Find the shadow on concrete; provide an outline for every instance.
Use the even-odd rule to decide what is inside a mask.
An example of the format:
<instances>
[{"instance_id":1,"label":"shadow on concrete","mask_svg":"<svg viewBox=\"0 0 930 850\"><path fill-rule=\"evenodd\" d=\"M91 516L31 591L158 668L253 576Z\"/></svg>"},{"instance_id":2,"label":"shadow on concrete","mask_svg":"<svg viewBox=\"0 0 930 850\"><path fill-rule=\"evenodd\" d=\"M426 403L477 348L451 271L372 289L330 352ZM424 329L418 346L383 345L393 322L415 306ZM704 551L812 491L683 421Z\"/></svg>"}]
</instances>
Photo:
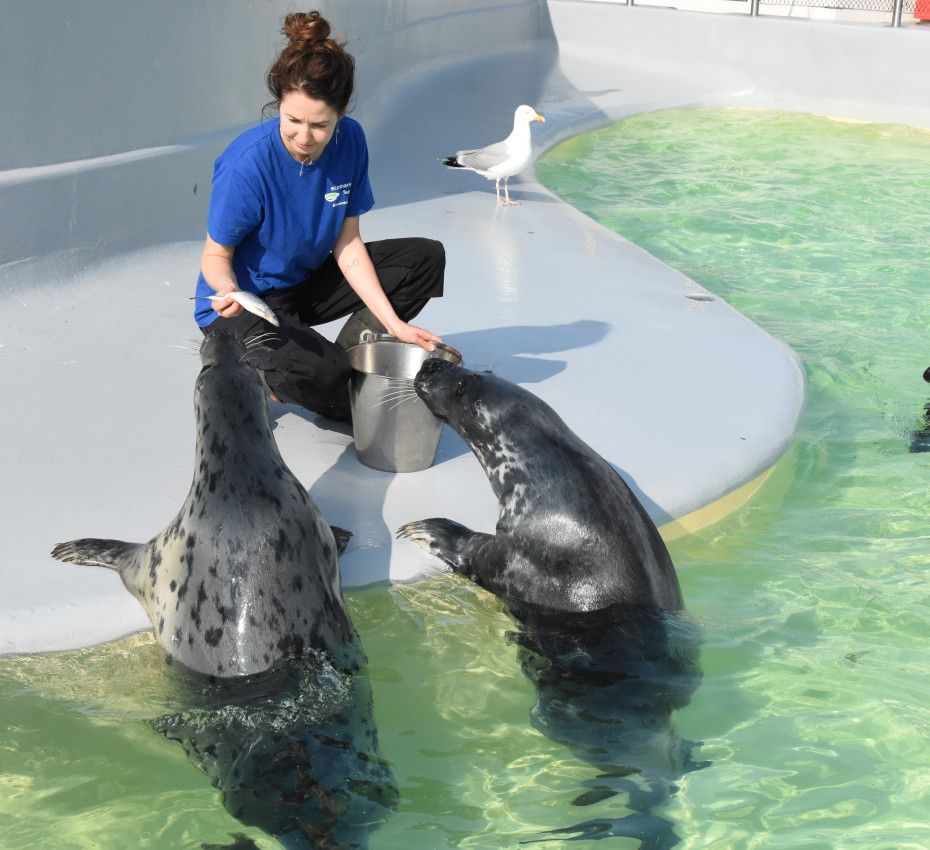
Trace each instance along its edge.
<instances>
[{"instance_id":1,"label":"shadow on concrete","mask_svg":"<svg viewBox=\"0 0 930 850\"><path fill-rule=\"evenodd\" d=\"M492 371L518 384L540 383L565 370L568 362L558 359L543 359L537 356L583 348L597 343L604 339L611 329L611 324L596 320L579 320L574 322L560 325L528 325L493 328L446 335L445 341L464 353L466 367L475 370Z\"/></svg>"}]
</instances>

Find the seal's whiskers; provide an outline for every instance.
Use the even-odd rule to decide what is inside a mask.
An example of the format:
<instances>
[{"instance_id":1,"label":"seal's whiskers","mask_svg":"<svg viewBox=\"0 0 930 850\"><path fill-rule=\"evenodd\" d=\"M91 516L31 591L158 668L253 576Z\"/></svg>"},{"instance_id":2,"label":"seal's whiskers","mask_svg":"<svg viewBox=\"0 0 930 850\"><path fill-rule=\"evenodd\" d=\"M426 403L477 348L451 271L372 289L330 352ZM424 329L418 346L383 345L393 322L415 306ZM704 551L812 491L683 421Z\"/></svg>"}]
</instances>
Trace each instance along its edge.
<instances>
[{"instance_id":1,"label":"seal's whiskers","mask_svg":"<svg viewBox=\"0 0 930 850\"><path fill-rule=\"evenodd\" d=\"M260 346L273 339L278 339L274 331L269 331L249 337L246 337L243 341L244 345L248 348Z\"/></svg>"},{"instance_id":2,"label":"seal's whiskers","mask_svg":"<svg viewBox=\"0 0 930 850\"><path fill-rule=\"evenodd\" d=\"M413 393L383 398L379 401L372 404L371 407L385 407L389 405L388 410L393 410L398 406L417 397L414 393Z\"/></svg>"},{"instance_id":3,"label":"seal's whiskers","mask_svg":"<svg viewBox=\"0 0 930 850\"><path fill-rule=\"evenodd\" d=\"M184 344L172 344L169 346L189 353L195 354L199 356L201 342L190 337Z\"/></svg>"},{"instance_id":4,"label":"seal's whiskers","mask_svg":"<svg viewBox=\"0 0 930 850\"><path fill-rule=\"evenodd\" d=\"M416 391L412 388L400 387L402 388L388 388L383 391L380 397L382 399L408 395Z\"/></svg>"},{"instance_id":5,"label":"seal's whiskers","mask_svg":"<svg viewBox=\"0 0 930 850\"><path fill-rule=\"evenodd\" d=\"M417 397L415 393L414 393L402 398L387 409L390 411L395 410L405 404L416 399Z\"/></svg>"},{"instance_id":6,"label":"seal's whiskers","mask_svg":"<svg viewBox=\"0 0 930 850\"><path fill-rule=\"evenodd\" d=\"M373 407L384 407L390 405L387 410L393 410L407 402L417 399L418 397L415 391L411 389L403 389L394 391L386 391L379 400L371 405Z\"/></svg>"},{"instance_id":7,"label":"seal's whiskers","mask_svg":"<svg viewBox=\"0 0 930 850\"><path fill-rule=\"evenodd\" d=\"M404 401L410 398L416 398L416 392L413 386L413 382L405 379L390 379L389 385L385 388L374 406L381 406L394 401Z\"/></svg>"},{"instance_id":8,"label":"seal's whiskers","mask_svg":"<svg viewBox=\"0 0 930 850\"><path fill-rule=\"evenodd\" d=\"M239 361L240 363L247 361L249 357L257 351L262 350L268 350L267 343L273 340L278 341L280 340L274 332L269 331L262 333L243 339L243 343L245 351Z\"/></svg>"}]
</instances>

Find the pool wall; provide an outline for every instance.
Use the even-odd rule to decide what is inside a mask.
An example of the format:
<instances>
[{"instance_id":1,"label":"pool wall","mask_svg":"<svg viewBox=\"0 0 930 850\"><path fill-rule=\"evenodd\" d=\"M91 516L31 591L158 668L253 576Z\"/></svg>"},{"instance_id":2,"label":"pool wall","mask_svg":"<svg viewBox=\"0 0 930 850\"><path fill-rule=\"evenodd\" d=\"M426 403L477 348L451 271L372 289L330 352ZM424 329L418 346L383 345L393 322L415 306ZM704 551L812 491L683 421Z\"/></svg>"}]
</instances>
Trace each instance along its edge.
<instances>
[{"instance_id":1,"label":"pool wall","mask_svg":"<svg viewBox=\"0 0 930 850\"><path fill-rule=\"evenodd\" d=\"M38 260L40 280L51 265L65 272L115 252L166 241L202 237L214 157L238 130L257 121L268 96L263 80L276 46L284 46L279 30L285 13L294 9L292 2L232 3L221 0L144 4L105 0L37 0L5 7L0 35L4 84L0 92L0 212L0 271L12 272L17 281L34 277ZM442 1L318 3L347 37L358 62L356 115L367 123L388 107L391 87L415 70L534 43L544 35L545 8L533 0L502 3L491 0L446 0Z\"/></svg>"},{"instance_id":2,"label":"pool wall","mask_svg":"<svg viewBox=\"0 0 930 850\"><path fill-rule=\"evenodd\" d=\"M577 0L552 0L547 7L564 68L579 63L599 66L606 74L604 83L629 84L629 73L678 78L703 90L705 97L725 91L743 96L757 107L789 109L863 121L901 123L930 129L930 74L925 70L930 56L930 31L917 27L904 29L857 23L823 23L786 19L680 11L663 8Z\"/></svg>"},{"instance_id":3,"label":"pool wall","mask_svg":"<svg viewBox=\"0 0 930 850\"><path fill-rule=\"evenodd\" d=\"M1 38L5 84L0 90L0 215L3 221L0 275L29 281L36 263L65 272L114 252L202 234L213 158L237 130L255 121L267 97L262 80L270 60L269 39L292 4L279 1L230 5L223 2L127 4L111 0L38 0L5 9ZM588 83L583 68L595 68L603 85L627 86L637 75L679 80L695 98L743 96L755 105L806 110L853 119L895 122L930 128L930 76L924 72L930 40L922 30L689 12L579 0L496 2L492 0L373 0L355 4L318 4L338 22L358 60L358 92L353 113L367 126L373 149L395 94L411 77L459 64L478 72L483 56L524 48L548 51L568 80ZM548 143L584 124L607 121L593 98L585 122L562 121L548 132Z\"/></svg>"},{"instance_id":4,"label":"pool wall","mask_svg":"<svg viewBox=\"0 0 930 850\"><path fill-rule=\"evenodd\" d=\"M622 471L666 536L697 529L743 503L787 449L804 407L804 368L788 348L701 287L555 198L528 174L512 184L520 207L495 207L493 183L439 166L439 156L504 137L517 103L532 103L548 120L532 131L539 151L573 133L645 110L692 105L780 106L864 120L899 121L930 128L927 88L914 69L929 67L930 37L921 31L678 12L601 3L375 0L321 6L338 23L359 63L355 113L368 133L377 206L363 219L366 238L421 234L444 241L448 259L445 296L425 310L421 321L464 352L469 366L488 367L540 394L586 441ZM146 541L174 516L191 482L193 423L191 389L200 361L179 351L196 338L188 300L198 264L214 157L241 127L256 121L267 98L261 82L281 37L274 37L291 2L163 4L38 0L5 9L0 45L5 84L0 93L0 313L0 445L4 446L0 508L0 653L49 650L100 642L149 625L141 609L110 570L62 566L47 554L56 542L85 535ZM435 466L421 473L391 476L359 465L348 433L285 406L271 406L281 452L329 520L355 534L340 562L345 586L414 578L437 568L437 562L393 533L404 521L446 515L478 530L493 530L498 507L479 465L447 428Z\"/></svg>"}]
</instances>

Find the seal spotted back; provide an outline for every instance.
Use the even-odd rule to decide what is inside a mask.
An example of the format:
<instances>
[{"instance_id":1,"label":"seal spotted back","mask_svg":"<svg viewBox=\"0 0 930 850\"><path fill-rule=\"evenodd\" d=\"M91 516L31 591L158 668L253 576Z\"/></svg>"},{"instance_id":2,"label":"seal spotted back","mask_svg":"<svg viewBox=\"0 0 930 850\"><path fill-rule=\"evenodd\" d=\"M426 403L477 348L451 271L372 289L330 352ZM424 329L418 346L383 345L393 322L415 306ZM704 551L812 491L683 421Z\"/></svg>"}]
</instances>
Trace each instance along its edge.
<instances>
[{"instance_id":1,"label":"seal spotted back","mask_svg":"<svg viewBox=\"0 0 930 850\"><path fill-rule=\"evenodd\" d=\"M271 430L265 397L243 342L224 332L207 335L199 350L203 366L194 386L197 434L194 476L188 496L170 525L145 544L87 538L57 545L51 554L64 562L113 568L147 612L160 643L171 656L196 672L217 677L236 677L262 673L284 657L299 655L306 648L328 651L342 668L354 671L364 659L342 598L337 557L350 535L327 525L309 495L281 458Z\"/></svg>"}]
</instances>

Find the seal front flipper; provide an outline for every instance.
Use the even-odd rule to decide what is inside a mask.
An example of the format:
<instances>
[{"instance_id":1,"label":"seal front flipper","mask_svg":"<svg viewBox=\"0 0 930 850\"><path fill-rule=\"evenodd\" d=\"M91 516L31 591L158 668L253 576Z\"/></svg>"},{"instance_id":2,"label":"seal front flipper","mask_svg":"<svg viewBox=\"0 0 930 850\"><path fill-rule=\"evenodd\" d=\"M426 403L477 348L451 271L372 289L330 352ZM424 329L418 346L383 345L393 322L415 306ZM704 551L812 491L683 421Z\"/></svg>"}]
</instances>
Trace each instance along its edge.
<instances>
[{"instance_id":1,"label":"seal front flipper","mask_svg":"<svg viewBox=\"0 0 930 850\"><path fill-rule=\"evenodd\" d=\"M120 572L126 567L133 563L143 544L126 542L117 540L90 538L83 538L58 544L51 552L51 556L65 563L81 565L106 567Z\"/></svg>"},{"instance_id":2,"label":"seal front flipper","mask_svg":"<svg viewBox=\"0 0 930 850\"><path fill-rule=\"evenodd\" d=\"M334 536L336 546L337 554L341 555L347 547L348 543L352 536L352 532L337 526L332 525L330 528Z\"/></svg>"},{"instance_id":3,"label":"seal front flipper","mask_svg":"<svg viewBox=\"0 0 930 850\"><path fill-rule=\"evenodd\" d=\"M405 524L397 530L397 536L411 540L427 552L441 559L454 570L470 576L470 569L467 562L469 555L475 547L494 539L491 535L475 532L460 524L445 518L431 518Z\"/></svg>"}]
</instances>

